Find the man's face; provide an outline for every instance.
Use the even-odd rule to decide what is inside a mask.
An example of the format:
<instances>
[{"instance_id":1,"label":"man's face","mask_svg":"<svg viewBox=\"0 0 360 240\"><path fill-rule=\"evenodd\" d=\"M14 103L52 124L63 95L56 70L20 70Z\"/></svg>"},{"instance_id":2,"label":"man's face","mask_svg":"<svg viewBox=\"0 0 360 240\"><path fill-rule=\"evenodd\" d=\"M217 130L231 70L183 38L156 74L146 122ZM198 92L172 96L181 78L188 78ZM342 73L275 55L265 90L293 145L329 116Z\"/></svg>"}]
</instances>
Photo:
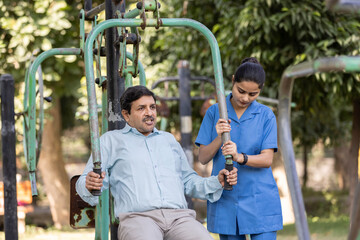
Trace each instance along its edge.
<instances>
[{"instance_id":1,"label":"man's face","mask_svg":"<svg viewBox=\"0 0 360 240\"><path fill-rule=\"evenodd\" d=\"M155 126L156 122L156 118L157 114L156 109L156 104L153 97L151 96L142 96L142 97L135 101L131 103L131 108L130 115L126 110L122 110L123 117L130 126L135 128L141 133L146 136L150 134L153 130Z\"/></svg>"}]
</instances>

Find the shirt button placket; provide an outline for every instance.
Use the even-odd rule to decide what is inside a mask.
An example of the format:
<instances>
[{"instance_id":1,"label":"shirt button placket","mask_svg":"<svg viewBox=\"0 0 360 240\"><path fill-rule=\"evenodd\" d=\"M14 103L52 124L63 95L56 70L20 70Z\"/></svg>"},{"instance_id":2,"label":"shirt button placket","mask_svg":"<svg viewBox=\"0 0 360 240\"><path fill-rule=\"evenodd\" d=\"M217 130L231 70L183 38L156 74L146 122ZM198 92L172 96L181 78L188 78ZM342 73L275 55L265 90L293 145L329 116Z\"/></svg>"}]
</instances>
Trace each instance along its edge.
<instances>
[{"instance_id":1,"label":"shirt button placket","mask_svg":"<svg viewBox=\"0 0 360 240\"><path fill-rule=\"evenodd\" d=\"M157 180L157 182L160 188L161 188L160 186L161 182L159 178L160 178L160 175L158 167L157 159L154 155L154 151L151 147L151 146L150 144L149 151L149 152L153 166L155 174L155 176Z\"/></svg>"},{"instance_id":2,"label":"shirt button placket","mask_svg":"<svg viewBox=\"0 0 360 240\"><path fill-rule=\"evenodd\" d=\"M163 195L162 182L160 179L160 172L159 168L158 157L156 154L156 153L152 147L150 139L147 139L147 144L149 152L149 153L153 167L155 175L156 181L158 185L160 192L160 200L162 203L163 204L165 200L164 196Z\"/></svg>"}]
</instances>

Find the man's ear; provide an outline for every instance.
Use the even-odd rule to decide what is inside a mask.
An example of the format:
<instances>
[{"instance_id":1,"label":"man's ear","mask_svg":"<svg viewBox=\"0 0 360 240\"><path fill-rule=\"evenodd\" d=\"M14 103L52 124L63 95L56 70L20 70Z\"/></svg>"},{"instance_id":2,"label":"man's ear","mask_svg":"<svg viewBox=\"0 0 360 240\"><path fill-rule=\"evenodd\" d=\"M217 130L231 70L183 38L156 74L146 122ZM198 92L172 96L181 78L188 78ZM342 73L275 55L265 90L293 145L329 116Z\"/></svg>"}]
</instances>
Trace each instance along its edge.
<instances>
[{"instance_id":1,"label":"man's ear","mask_svg":"<svg viewBox=\"0 0 360 240\"><path fill-rule=\"evenodd\" d=\"M124 118L127 123L129 119L129 114L127 110L123 110L121 111L123 118Z\"/></svg>"},{"instance_id":2,"label":"man's ear","mask_svg":"<svg viewBox=\"0 0 360 240\"><path fill-rule=\"evenodd\" d=\"M234 85L234 75L232 75L232 85Z\"/></svg>"}]
</instances>

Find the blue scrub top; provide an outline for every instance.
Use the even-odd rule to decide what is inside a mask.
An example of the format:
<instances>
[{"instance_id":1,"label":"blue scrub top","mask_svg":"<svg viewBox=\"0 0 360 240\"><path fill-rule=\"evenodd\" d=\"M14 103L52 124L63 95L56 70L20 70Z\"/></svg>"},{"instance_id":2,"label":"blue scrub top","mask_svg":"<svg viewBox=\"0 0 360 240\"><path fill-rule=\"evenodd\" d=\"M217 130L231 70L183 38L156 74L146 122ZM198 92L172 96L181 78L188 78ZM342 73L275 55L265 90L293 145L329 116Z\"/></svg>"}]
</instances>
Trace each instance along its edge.
<instances>
[{"instance_id":1,"label":"blue scrub top","mask_svg":"<svg viewBox=\"0 0 360 240\"><path fill-rule=\"evenodd\" d=\"M273 176L271 168L258 168L240 165L234 161L234 165L238 170L238 180L232 191L223 191L221 198L217 202L211 203L207 202L207 222L208 230L212 232L229 235L244 234L253 234L281 230L283 226L281 207L279 194L277 186ZM258 155L263 149L273 149L277 152L277 132L276 119L274 114L270 108L255 101L249 106L239 120L230 101L232 94L226 97L228 116L231 121L231 141L237 144L237 149L239 153L245 153L249 155ZM218 104L214 104L208 109L201 125L197 138L195 142L197 146L210 144L217 136L216 130L215 126L219 118L219 113ZM224 168L225 160L220 148L213 159L213 164L212 175L216 175Z\"/></svg>"}]
</instances>

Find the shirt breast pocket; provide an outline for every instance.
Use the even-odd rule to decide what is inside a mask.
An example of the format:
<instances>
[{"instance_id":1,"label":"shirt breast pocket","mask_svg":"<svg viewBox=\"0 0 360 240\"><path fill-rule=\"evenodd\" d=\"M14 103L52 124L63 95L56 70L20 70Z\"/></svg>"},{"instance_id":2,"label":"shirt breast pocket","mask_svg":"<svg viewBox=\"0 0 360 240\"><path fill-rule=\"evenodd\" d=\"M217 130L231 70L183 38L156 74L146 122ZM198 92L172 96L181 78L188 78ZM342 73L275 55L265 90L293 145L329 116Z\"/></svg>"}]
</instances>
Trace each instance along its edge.
<instances>
[{"instance_id":1,"label":"shirt breast pocket","mask_svg":"<svg viewBox=\"0 0 360 240\"><path fill-rule=\"evenodd\" d=\"M246 141L242 142L243 141L238 141L237 145L238 149L238 152L243 152L249 155L255 155L260 154L261 150L261 145L258 139L257 142L254 138L253 140Z\"/></svg>"},{"instance_id":2,"label":"shirt breast pocket","mask_svg":"<svg viewBox=\"0 0 360 240\"><path fill-rule=\"evenodd\" d=\"M174 177L178 175L181 170L177 163L178 163L180 159L176 159L172 150L171 147L163 147L161 153L162 154L158 154L158 158L160 174L163 176L172 176Z\"/></svg>"},{"instance_id":3,"label":"shirt breast pocket","mask_svg":"<svg viewBox=\"0 0 360 240\"><path fill-rule=\"evenodd\" d=\"M255 154L259 154L261 150L262 134L261 129L255 127L247 126L247 124L244 124L240 129L239 137L240 136L242 136L237 139L237 143L239 152L243 152L245 153L254 155Z\"/></svg>"}]
</instances>

